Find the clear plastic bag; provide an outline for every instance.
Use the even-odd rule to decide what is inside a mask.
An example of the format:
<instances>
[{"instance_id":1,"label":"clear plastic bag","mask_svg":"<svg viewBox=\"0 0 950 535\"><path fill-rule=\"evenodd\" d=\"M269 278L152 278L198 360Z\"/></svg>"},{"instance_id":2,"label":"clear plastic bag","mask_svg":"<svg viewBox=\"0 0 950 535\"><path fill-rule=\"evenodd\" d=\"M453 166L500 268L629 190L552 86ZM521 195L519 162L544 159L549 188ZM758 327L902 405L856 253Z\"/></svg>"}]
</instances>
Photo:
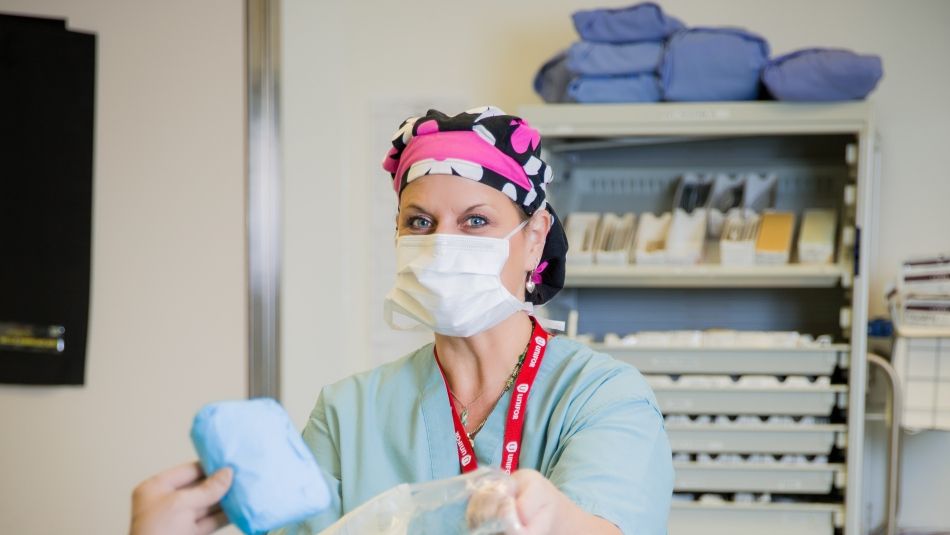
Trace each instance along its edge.
<instances>
[{"instance_id":1,"label":"clear plastic bag","mask_svg":"<svg viewBox=\"0 0 950 535\"><path fill-rule=\"evenodd\" d=\"M515 502L515 485L510 476L498 470L484 469L448 479L416 484L403 484L381 494L352 511L320 534L324 535L517 535L525 531L518 517Z\"/></svg>"}]
</instances>

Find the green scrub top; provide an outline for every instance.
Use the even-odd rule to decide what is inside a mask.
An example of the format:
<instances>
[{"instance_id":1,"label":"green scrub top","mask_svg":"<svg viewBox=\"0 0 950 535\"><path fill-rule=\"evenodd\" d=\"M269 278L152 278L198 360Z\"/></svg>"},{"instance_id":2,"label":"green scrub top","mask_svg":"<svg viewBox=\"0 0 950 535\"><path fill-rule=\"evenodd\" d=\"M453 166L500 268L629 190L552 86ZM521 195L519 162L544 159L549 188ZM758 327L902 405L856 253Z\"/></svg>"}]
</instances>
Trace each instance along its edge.
<instances>
[{"instance_id":1,"label":"green scrub top","mask_svg":"<svg viewBox=\"0 0 950 535\"><path fill-rule=\"evenodd\" d=\"M519 467L536 469L581 508L616 525L626 535L665 535L674 479L671 451L654 394L639 372L633 367L564 337L551 338L528 401ZM453 418L443 379L434 358L432 343L410 355L323 388L302 435L323 471L332 497L330 509L302 523L277 531L283 535L315 534L371 498L399 484L422 482L456 476L461 473L454 433ZM502 397L473 443L479 466L500 467L505 422L511 394Z\"/></svg>"}]
</instances>

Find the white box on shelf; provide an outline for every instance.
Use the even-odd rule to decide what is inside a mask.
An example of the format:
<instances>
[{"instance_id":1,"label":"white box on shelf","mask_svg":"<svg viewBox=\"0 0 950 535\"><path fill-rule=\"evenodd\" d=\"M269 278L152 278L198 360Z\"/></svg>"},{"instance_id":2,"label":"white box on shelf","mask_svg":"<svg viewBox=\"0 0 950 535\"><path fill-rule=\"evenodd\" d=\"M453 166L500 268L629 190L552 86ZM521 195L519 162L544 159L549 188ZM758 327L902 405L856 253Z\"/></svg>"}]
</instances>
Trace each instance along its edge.
<instances>
[{"instance_id":1,"label":"white box on shelf","mask_svg":"<svg viewBox=\"0 0 950 535\"><path fill-rule=\"evenodd\" d=\"M598 229L602 214L589 212L575 212L568 215L565 227L565 231L570 247L567 254L567 265L592 265L594 261L594 248L598 233Z\"/></svg>"},{"instance_id":2,"label":"white box on shelf","mask_svg":"<svg viewBox=\"0 0 950 535\"><path fill-rule=\"evenodd\" d=\"M836 211L828 209L811 209L805 211L802 222L798 242L798 258L800 263L809 264L825 264L833 262L834 246L837 224Z\"/></svg>"},{"instance_id":3,"label":"white box on shelf","mask_svg":"<svg viewBox=\"0 0 950 535\"><path fill-rule=\"evenodd\" d=\"M599 229L597 242L595 246L594 257L595 263L605 265L626 265L632 262L633 247L636 227L636 217L634 213L627 213L621 216L606 212L602 217Z\"/></svg>"},{"instance_id":4,"label":"white box on shelf","mask_svg":"<svg viewBox=\"0 0 950 535\"><path fill-rule=\"evenodd\" d=\"M913 296L908 296L902 300L901 323L907 325L915 325L939 328L950 328L950 295L946 296L921 297Z\"/></svg>"},{"instance_id":5,"label":"white box on shelf","mask_svg":"<svg viewBox=\"0 0 950 535\"><path fill-rule=\"evenodd\" d=\"M672 218L671 214L667 212L658 217L651 213L645 213L641 215L636 233L635 248L635 258L637 264L665 264L667 258L666 241Z\"/></svg>"},{"instance_id":6,"label":"white box on shelf","mask_svg":"<svg viewBox=\"0 0 950 535\"><path fill-rule=\"evenodd\" d=\"M899 289L901 293L923 295L950 295L950 255L938 255L930 257L923 257L907 260L902 265L899 281Z\"/></svg>"},{"instance_id":7,"label":"white box on shelf","mask_svg":"<svg viewBox=\"0 0 950 535\"><path fill-rule=\"evenodd\" d=\"M934 336L945 336L950 337L950 294L929 296L907 295L895 290L888 293L888 302L892 316L899 328L909 332L915 328L919 328L935 332Z\"/></svg>"},{"instance_id":8,"label":"white box on shelf","mask_svg":"<svg viewBox=\"0 0 950 535\"><path fill-rule=\"evenodd\" d=\"M666 240L667 260L668 264L683 265L691 265L699 263L702 259L706 233L707 213L705 209L695 209L691 214L681 209L676 209L673 214Z\"/></svg>"},{"instance_id":9,"label":"white box on shelf","mask_svg":"<svg viewBox=\"0 0 950 535\"><path fill-rule=\"evenodd\" d=\"M755 264L756 254L755 248L759 222L759 216L752 211L732 210L726 217L719 242L720 254L720 264L728 266L746 266Z\"/></svg>"}]
</instances>

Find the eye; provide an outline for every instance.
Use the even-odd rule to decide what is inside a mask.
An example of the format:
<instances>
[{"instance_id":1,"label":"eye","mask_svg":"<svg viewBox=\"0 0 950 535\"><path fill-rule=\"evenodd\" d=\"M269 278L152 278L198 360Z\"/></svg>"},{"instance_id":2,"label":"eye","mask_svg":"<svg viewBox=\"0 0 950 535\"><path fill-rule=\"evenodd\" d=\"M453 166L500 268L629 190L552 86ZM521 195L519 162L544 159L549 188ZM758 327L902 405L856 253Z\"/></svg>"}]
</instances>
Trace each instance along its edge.
<instances>
[{"instance_id":1,"label":"eye","mask_svg":"<svg viewBox=\"0 0 950 535\"><path fill-rule=\"evenodd\" d=\"M470 215L465 220L466 226L473 228L481 228L486 226L490 223L486 217L479 215Z\"/></svg>"},{"instance_id":2,"label":"eye","mask_svg":"<svg viewBox=\"0 0 950 535\"><path fill-rule=\"evenodd\" d=\"M423 231L431 229L433 224L431 220L422 216L412 216L407 219L407 225L411 230L416 231Z\"/></svg>"}]
</instances>

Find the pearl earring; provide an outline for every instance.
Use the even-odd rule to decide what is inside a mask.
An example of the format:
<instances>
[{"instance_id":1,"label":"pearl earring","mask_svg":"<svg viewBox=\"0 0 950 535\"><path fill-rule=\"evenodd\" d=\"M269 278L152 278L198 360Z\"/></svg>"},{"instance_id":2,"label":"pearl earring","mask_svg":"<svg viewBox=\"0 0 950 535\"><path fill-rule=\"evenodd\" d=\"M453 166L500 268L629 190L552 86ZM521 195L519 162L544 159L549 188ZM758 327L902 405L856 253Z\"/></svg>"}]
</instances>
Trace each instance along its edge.
<instances>
[{"instance_id":1,"label":"pearl earring","mask_svg":"<svg viewBox=\"0 0 950 535\"><path fill-rule=\"evenodd\" d=\"M535 278L539 276L538 274L539 264L536 264L536 267L529 273L528 278L525 284L526 291L530 294L534 292L536 288ZM545 266L540 268L543 270Z\"/></svg>"}]
</instances>

